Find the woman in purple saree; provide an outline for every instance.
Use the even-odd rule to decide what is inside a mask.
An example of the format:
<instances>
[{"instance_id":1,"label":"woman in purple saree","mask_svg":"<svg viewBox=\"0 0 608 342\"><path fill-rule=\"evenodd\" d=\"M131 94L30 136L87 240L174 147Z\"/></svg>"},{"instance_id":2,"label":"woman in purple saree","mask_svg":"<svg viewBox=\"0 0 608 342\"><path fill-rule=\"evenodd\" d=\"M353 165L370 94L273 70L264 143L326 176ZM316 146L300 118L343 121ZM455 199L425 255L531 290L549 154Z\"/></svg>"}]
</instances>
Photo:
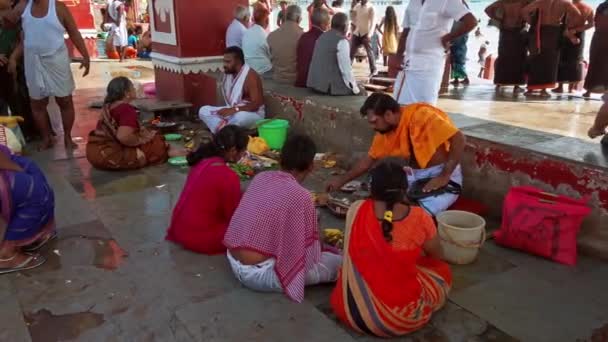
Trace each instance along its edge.
<instances>
[{"instance_id":1,"label":"woman in purple saree","mask_svg":"<svg viewBox=\"0 0 608 342\"><path fill-rule=\"evenodd\" d=\"M35 252L50 240L56 236L54 220L54 194L43 173L35 163L27 158L14 155L4 146L0 144L0 236L4 237L0 245L0 274L32 269L43 264L46 260Z\"/></svg>"}]
</instances>

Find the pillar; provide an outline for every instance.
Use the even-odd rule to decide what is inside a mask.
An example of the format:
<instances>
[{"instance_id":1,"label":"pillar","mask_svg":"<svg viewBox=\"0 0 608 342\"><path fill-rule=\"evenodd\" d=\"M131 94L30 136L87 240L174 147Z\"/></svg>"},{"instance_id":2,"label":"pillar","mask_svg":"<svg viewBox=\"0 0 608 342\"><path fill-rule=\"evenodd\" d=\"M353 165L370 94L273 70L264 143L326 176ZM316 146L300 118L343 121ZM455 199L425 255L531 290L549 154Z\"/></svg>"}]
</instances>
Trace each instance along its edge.
<instances>
[{"instance_id":1,"label":"pillar","mask_svg":"<svg viewBox=\"0 0 608 342\"><path fill-rule=\"evenodd\" d=\"M152 59L155 70L156 89L157 97L162 100L181 100L193 103L195 107L208 104L216 104L216 80L205 73L222 70L222 60L225 47L225 32L233 17L234 10L237 5L248 5L248 0L201 0L193 1L171 0L150 0L149 4L150 8L150 23L153 45Z\"/></svg>"},{"instance_id":2,"label":"pillar","mask_svg":"<svg viewBox=\"0 0 608 342\"><path fill-rule=\"evenodd\" d=\"M68 7L85 42L85 44L91 58L96 58L98 54L96 42L97 42L97 30L95 26L93 11L94 7L91 0L60 0ZM81 57L81 55L72 43L70 39L66 36L65 40L69 53L70 57Z\"/></svg>"}]
</instances>

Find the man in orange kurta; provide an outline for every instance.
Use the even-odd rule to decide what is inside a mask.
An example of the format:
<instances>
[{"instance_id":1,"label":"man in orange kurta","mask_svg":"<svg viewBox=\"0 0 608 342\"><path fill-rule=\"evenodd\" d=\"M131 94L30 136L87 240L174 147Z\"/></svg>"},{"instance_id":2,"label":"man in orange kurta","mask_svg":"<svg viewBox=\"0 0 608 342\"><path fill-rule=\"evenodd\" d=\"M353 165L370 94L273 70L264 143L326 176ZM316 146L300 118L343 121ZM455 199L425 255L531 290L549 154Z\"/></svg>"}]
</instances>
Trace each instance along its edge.
<instances>
[{"instance_id":1,"label":"man in orange kurta","mask_svg":"<svg viewBox=\"0 0 608 342\"><path fill-rule=\"evenodd\" d=\"M366 116L371 127L377 132L370 148L367 156L362 158L351 170L344 175L330 181L327 185L327 191L336 190L348 182L366 173L378 160L389 157L408 158L410 167L403 171L410 186L418 180L431 178L424 188L425 193L442 188L452 182L462 185L462 173L460 165L465 146L465 137L452 122L446 113L431 105L420 103L402 106L390 96L385 94L375 93L368 98L361 109L361 115ZM439 195L422 199L418 202L428 213L434 216L450 207L459 196L452 193L444 193Z\"/></svg>"}]
</instances>

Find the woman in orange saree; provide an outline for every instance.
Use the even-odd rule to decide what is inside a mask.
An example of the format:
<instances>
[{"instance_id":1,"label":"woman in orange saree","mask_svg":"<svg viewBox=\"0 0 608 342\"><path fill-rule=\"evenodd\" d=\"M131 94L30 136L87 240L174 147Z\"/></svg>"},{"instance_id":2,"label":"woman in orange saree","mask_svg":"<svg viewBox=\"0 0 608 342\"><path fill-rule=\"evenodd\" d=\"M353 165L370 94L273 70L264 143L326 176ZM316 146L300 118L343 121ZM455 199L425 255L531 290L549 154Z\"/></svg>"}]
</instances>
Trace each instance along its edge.
<instances>
[{"instance_id":1,"label":"woman in orange saree","mask_svg":"<svg viewBox=\"0 0 608 342\"><path fill-rule=\"evenodd\" d=\"M433 220L422 208L409 206L402 200L407 190L407 183L402 163L386 159L371 171L372 199L355 203L348 212L344 244L343 266L335 288L331 296L331 305L338 318L345 324L360 333L384 337L404 336L421 328L430 320L432 314L444 305L452 283L450 267L440 260L441 250Z\"/></svg>"}]
</instances>

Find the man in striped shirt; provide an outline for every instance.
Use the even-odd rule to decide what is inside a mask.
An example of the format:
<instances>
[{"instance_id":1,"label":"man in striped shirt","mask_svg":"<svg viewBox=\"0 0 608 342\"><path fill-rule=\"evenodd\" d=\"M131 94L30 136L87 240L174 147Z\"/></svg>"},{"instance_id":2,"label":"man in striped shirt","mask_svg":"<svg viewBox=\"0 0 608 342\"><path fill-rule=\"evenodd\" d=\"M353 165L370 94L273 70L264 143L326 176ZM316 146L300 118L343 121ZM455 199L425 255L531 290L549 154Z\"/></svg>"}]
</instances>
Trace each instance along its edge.
<instances>
[{"instance_id":1,"label":"man in striped shirt","mask_svg":"<svg viewBox=\"0 0 608 342\"><path fill-rule=\"evenodd\" d=\"M227 256L236 277L244 285L254 290L268 292L284 292L292 301L301 302L304 298L304 286L335 281L342 259L340 255L322 251L322 245L319 237L317 215L310 193L301 184L313 169L313 162L316 151L315 143L307 136L292 136L287 141L282 151L281 170L264 172L255 177L241 201L231 221L224 238L224 244L228 249Z\"/></svg>"}]
</instances>

